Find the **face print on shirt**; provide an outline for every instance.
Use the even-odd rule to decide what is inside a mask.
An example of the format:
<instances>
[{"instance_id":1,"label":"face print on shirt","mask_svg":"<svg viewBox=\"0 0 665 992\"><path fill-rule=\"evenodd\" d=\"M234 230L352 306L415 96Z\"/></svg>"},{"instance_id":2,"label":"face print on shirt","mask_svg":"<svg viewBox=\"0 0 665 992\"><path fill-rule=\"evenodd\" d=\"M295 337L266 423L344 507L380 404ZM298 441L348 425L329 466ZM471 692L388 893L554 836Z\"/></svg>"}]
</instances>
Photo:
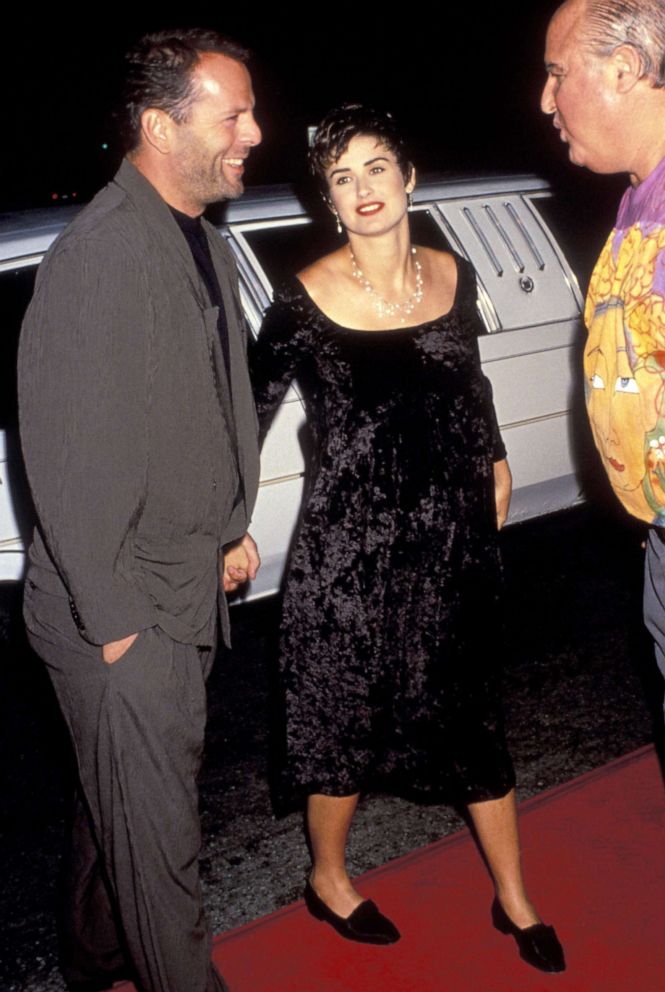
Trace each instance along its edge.
<instances>
[{"instance_id":1,"label":"face print on shirt","mask_svg":"<svg viewBox=\"0 0 665 992\"><path fill-rule=\"evenodd\" d=\"M665 230L659 227L645 233L638 224L624 232L613 231L594 271L589 291L586 314L589 336L585 357L585 382L588 409L596 442L613 489L630 512L643 519L665 518Z\"/></svg>"}]
</instances>

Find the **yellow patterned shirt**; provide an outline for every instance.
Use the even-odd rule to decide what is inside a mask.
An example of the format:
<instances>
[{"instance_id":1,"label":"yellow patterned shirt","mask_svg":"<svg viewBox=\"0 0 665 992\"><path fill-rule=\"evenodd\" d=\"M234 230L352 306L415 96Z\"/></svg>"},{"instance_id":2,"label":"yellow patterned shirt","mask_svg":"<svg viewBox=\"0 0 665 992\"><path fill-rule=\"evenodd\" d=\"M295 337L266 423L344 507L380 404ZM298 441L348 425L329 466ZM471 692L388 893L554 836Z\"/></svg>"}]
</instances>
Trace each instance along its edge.
<instances>
[{"instance_id":1,"label":"yellow patterned shirt","mask_svg":"<svg viewBox=\"0 0 665 992\"><path fill-rule=\"evenodd\" d=\"M625 192L616 222L593 272L586 303L585 320L589 333L584 358L585 387L588 411L595 440L614 492L629 512L644 521L665 526L665 158L643 183Z\"/></svg>"}]
</instances>

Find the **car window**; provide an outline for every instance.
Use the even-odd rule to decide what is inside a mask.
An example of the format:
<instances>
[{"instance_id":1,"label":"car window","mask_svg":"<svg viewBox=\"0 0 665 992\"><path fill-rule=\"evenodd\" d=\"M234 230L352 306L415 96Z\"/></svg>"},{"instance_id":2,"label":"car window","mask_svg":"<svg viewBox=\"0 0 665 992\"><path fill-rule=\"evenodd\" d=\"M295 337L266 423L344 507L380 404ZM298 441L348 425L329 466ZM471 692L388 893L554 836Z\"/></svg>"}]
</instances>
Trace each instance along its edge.
<instances>
[{"instance_id":1,"label":"car window","mask_svg":"<svg viewBox=\"0 0 665 992\"><path fill-rule=\"evenodd\" d=\"M319 223L313 223L304 218L268 227L243 227L243 234L273 287L298 272L324 255L334 251L342 242L342 238L336 234L331 217L329 226ZM409 215L413 242L442 250L450 250L450 244L428 209L415 209Z\"/></svg>"},{"instance_id":2,"label":"car window","mask_svg":"<svg viewBox=\"0 0 665 992\"><path fill-rule=\"evenodd\" d=\"M409 212L409 222L412 242L416 244L431 248L436 250L451 251L451 244L429 209L425 208L415 208Z\"/></svg>"},{"instance_id":3,"label":"car window","mask_svg":"<svg viewBox=\"0 0 665 992\"><path fill-rule=\"evenodd\" d=\"M331 252L340 246L341 240L336 234L331 216L329 228L320 223L313 223L304 218L270 227L261 227L245 228L244 233L245 238L270 282L271 286L275 287L322 256Z\"/></svg>"},{"instance_id":4,"label":"car window","mask_svg":"<svg viewBox=\"0 0 665 992\"><path fill-rule=\"evenodd\" d=\"M246 314L254 334L259 333L263 313L272 296L272 289L320 257L334 250L342 242L332 226L312 221L305 217L273 220L268 228L264 222L245 222L230 225L227 233L239 267L241 288ZM413 243L439 250L466 253L458 240L453 241L446 236L440 215L432 205L416 205L408 214ZM499 325L493 306L480 277L478 277L478 307L485 331L493 330Z\"/></svg>"},{"instance_id":5,"label":"car window","mask_svg":"<svg viewBox=\"0 0 665 992\"><path fill-rule=\"evenodd\" d=\"M0 332L0 431L16 427L18 418L16 378L16 367L19 332L25 310L32 296L37 266L31 266L3 270L0 274L1 325Z\"/></svg>"},{"instance_id":6,"label":"car window","mask_svg":"<svg viewBox=\"0 0 665 992\"><path fill-rule=\"evenodd\" d=\"M282 221L273 221L269 227L256 223L232 225L233 237L241 244L245 242L250 251L263 270L271 286L275 287L321 257L335 250L342 242L342 238L336 234L332 219L329 225L319 222L312 222L303 217ZM413 241L418 244L442 250L450 250L450 244L428 209L415 209L410 214L410 223Z\"/></svg>"}]
</instances>

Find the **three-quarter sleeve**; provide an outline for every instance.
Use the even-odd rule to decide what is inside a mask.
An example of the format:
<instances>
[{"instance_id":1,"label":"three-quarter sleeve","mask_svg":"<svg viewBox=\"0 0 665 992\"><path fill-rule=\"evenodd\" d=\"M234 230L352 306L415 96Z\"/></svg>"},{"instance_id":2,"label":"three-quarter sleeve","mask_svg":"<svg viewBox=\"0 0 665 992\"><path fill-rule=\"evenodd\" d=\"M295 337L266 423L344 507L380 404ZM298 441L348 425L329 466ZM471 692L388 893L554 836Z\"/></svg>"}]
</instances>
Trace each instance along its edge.
<instances>
[{"instance_id":1,"label":"three-quarter sleeve","mask_svg":"<svg viewBox=\"0 0 665 992\"><path fill-rule=\"evenodd\" d=\"M482 384L482 402L484 407L485 419L489 430L490 446L493 462L501 461L507 457L506 449L500 431L496 412L493 400L493 392L490 380L482 371L481 359L478 341L479 336L485 332L477 302L477 279L475 271L469 262L458 258L458 279L468 279L472 285L469 292L463 294L465 299L468 300L466 316L468 323L468 332L472 339L473 344L474 358Z\"/></svg>"},{"instance_id":2,"label":"three-quarter sleeve","mask_svg":"<svg viewBox=\"0 0 665 992\"><path fill-rule=\"evenodd\" d=\"M492 454L492 458L493 462L501 461L507 457L507 451L500 432L498 421L493 401L493 394L491 382L487 376L483 374L483 378L485 390L485 396L486 412L491 434Z\"/></svg>"},{"instance_id":3,"label":"three-quarter sleeve","mask_svg":"<svg viewBox=\"0 0 665 992\"><path fill-rule=\"evenodd\" d=\"M262 441L279 406L293 380L297 375L306 356L309 330L303 310L295 296L283 289L275 294L275 300L266 312L258 338L249 345L249 367L259 423L259 434Z\"/></svg>"}]
</instances>

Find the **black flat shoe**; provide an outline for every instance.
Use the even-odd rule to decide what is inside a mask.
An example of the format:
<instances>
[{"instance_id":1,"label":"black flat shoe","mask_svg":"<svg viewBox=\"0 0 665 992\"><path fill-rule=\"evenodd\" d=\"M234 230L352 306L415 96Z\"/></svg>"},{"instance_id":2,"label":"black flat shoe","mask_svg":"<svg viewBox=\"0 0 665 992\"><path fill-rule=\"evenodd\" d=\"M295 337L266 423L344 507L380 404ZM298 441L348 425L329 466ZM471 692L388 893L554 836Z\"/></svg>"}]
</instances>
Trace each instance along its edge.
<instances>
[{"instance_id":1,"label":"black flat shoe","mask_svg":"<svg viewBox=\"0 0 665 992\"><path fill-rule=\"evenodd\" d=\"M392 922L380 912L373 901L365 900L347 917L342 917L332 911L317 894L307 879L304 891L304 898L307 909L314 918L328 923L344 938L360 942L381 945L391 944L399 940L401 935Z\"/></svg>"},{"instance_id":2,"label":"black flat shoe","mask_svg":"<svg viewBox=\"0 0 665 992\"><path fill-rule=\"evenodd\" d=\"M565 971L566 967L563 949L558 939L554 928L541 922L522 929L518 928L509 918L497 898L492 902L491 913L493 925L501 933L513 936L518 946L520 954L523 960L535 968L548 973L557 973Z\"/></svg>"}]
</instances>

